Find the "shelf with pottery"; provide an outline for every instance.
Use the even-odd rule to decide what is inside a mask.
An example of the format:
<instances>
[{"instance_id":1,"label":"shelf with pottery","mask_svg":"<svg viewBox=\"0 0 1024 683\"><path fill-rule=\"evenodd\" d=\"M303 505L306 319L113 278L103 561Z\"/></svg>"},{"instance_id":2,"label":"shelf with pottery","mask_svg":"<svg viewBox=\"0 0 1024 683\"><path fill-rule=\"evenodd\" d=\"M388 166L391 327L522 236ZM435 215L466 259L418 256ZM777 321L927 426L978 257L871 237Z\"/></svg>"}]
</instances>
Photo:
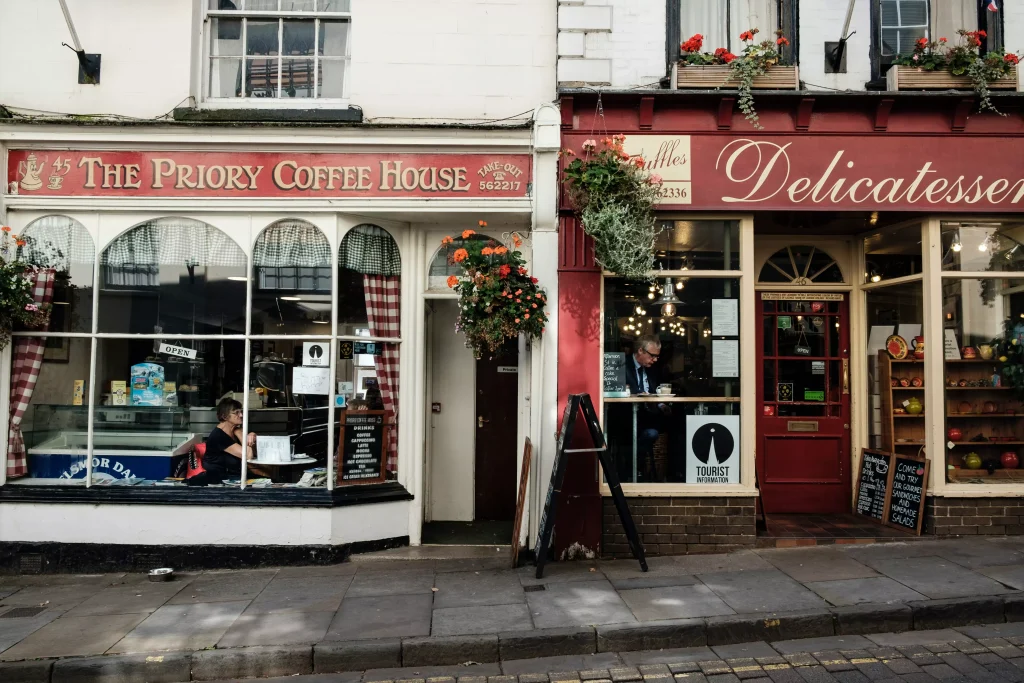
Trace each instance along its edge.
<instances>
[{"instance_id":1,"label":"shelf with pottery","mask_svg":"<svg viewBox=\"0 0 1024 683\"><path fill-rule=\"evenodd\" d=\"M1024 443L1024 406L1011 387L1003 386L999 371L999 361L995 359L993 349L986 344L977 348L967 347L957 351L968 357L956 359L944 359L945 381L945 435L947 479L951 482L1003 481L1024 479L1024 470L1020 469L1021 447Z\"/></svg>"},{"instance_id":2,"label":"shelf with pottery","mask_svg":"<svg viewBox=\"0 0 1024 683\"><path fill-rule=\"evenodd\" d=\"M878 351L878 359L881 405L882 449L892 452L905 452L912 447L916 453L925 443L925 417L923 369L923 360L894 359L886 349ZM920 371L906 367L910 363L916 363L922 366Z\"/></svg>"}]
</instances>

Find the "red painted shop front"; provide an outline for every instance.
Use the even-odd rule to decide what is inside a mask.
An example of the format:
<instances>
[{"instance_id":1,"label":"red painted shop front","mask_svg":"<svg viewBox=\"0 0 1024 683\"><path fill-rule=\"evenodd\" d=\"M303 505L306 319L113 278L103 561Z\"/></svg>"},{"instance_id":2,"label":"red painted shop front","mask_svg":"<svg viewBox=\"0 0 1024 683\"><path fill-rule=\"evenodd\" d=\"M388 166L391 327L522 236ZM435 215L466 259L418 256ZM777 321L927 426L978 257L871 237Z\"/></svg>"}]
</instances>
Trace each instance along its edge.
<instances>
[{"instance_id":1,"label":"red painted shop front","mask_svg":"<svg viewBox=\"0 0 1024 683\"><path fill-rule=\"evenodd\" d=\"M754 279L738 309L757 351L739 361L743 371L757 378L742 401L734 393L742 378L715 400L735 403L723 413L747 415L756 436L743 440L757 466L724 494L716 494L716 484L665 477L623 482L633 504L660 521L648 525L644 543L674 547L669 535L675 530L657 505L689 505L676 498L712 499L723 516L737 498L757 499L769 513L823 513L850 512L858 446L871 445L850 432L873 429L851 415L851 387L864 386L864 377L851 377L851 340L868 336L862 310L850 303L863 295L858 250L867 232L930 216L1012 217L1024 210L1024 126L1015 97L996 103L1008 116L978 113L970 96L888 93L764 93L756 96L762 129L756 129L734 109L734 93L623 92L566 91L561 97L563 146L581 156L585 141L625 134L625 152L643 156L647 168L664 180L658 219L677 227L677 247L685 252L685 230L738 223L752 225L754 257L735 276ZM646 325L630 330L634 319L608 314L609 280L594 263L592 245L562 191L560 209L558 368L559 412L571 392L602 396L603 354L610 351L609 333L620 339L630 368L630 347L644 331L660 332L663 340L687 325L668 323L648 306L665 293L660 274L649 291L651 302L637 299L637 321ZM576 476L566 479L572 531L557 539L562 548L574 541L591 548L610 543L609 529L602 529L600 482L590 457L575 456ZM793 353L802 332L823 334L821 348ZM779 396L787 372L797 372L796 397ZM822 241L853 245L844 257L833 256ZM708 545L691 533L678 543ZM678 266L668 267L680 288ZM786 294L778 300L762 297L773 292ZM706 330L711 350L717 333ZM843 275L817 272L832 266ZM645 508L645 497L659 501Z\"/></svg>"}]
</instances>

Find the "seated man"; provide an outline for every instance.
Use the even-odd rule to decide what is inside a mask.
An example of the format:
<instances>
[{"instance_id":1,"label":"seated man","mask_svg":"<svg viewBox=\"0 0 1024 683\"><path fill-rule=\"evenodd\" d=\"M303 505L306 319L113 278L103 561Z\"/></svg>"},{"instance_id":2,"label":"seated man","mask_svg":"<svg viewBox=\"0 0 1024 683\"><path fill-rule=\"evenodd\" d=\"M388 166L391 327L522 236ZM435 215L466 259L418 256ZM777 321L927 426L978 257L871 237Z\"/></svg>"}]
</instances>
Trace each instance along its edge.
<instances>
[{"instance_id":1,"label":"seated man","mask_svg":"<svg viewBox=\"0 0 1024 683\"><path fill-rule=\"evenodd\" d=\"M660 434L666 432L668 417L672 412L666 403L651 403L645 402L640 404L637 414L637 430L638 480L656 481L653 450L654 444ZM631 395L654 394L661 381L660 374L654 366L660 357L661 349L660 339L655 335L644 335L637 341L637 349L631 357L632 363L627 361L625 371L626 379Z\"/></svg>"}]
</instances>

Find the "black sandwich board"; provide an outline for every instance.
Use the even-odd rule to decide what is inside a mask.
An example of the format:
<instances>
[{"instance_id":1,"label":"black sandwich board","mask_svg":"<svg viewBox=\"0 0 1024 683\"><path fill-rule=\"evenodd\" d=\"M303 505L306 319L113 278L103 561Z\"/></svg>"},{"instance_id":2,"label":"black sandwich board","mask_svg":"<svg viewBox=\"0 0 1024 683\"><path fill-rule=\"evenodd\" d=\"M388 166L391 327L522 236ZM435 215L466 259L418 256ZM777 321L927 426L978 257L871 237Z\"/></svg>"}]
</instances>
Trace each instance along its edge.
<instances>
[{"instance_id":1,"label":"black sandwich board","mask_svg":"<svg viewBox=\"0 0 1024 683\"><path fill-rule=\"evenodd\" d=\"M573 394L568 397L557 440L555 458L548 490L540 520L537 543L535 549L537 579L542 577L555 525L555 515L563 483L566 461L565 454L576 452L597 452L603 472L633 555L639 561L642 571L648 571L644 549L628 507L614 464L610 458L602 429L589 394ZM585 449L566 449L567 444L571 440L577 414L582 410L594 447Z\"/></svg>"}]
</instances>

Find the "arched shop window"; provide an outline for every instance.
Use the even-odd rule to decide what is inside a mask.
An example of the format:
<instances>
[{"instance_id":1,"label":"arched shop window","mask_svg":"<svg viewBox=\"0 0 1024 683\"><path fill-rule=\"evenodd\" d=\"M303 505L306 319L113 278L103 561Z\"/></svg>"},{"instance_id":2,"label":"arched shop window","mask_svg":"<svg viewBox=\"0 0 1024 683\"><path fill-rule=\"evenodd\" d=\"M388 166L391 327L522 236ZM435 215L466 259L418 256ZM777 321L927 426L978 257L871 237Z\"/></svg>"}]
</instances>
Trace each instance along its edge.
<instances>
[{"instance_id":1,"label":"arched shop window","mask_svg":"<svg viewBox=\"0 0 1024 683\"><path fill-rule=\"evenodd\" d=\"M253 257L252 334L329 334L331 303L331 247L326 237L320 229L305 220L285 219L274 223L265 229L256 240Z\"/></svg>"},{"instance_id":2,"label":"arched shop window","mask_svg":"<svg viewBox=\"0 0 1024 683\"><path fill-rule=\"evenodd\" d=\"M340 354L337 373L338 381L343 383L355 407L381 411L392 427L388 432L387 467L390 476L394 478L397 467L397 447L399 404L399 350L401 306L401 258L398 246L391 234L379 226L365 224L354 227L346 234L340 245L338 266L339 292L337 333L342 339L339 345Z\"/></svg>"},{"instance_id":3,"label":"arched shop window","mask_svg":"<svg viewBox=\"0 0 1024 683\"><path fill-rule=\"evenodd\" d=\"M450 260L450 254L470 240L464 240L460 237L455 237L451 246L441 246L435 252L430 263L428 273L428 289L432 291L451 291L447 285L447 278L451 275L462 276L463 268ZM472 241L499 241L494 238L485 234L477 234L472 237Z\"/></svg>"},{"instance_id":4,"label":"arched shop window","mask_svg":"<svg viewBox=\"0 0 1024 683\"><path fill-rule=\"evenodd\" d=\"M92 301L94 281L95 251L94 241L84 226L68 216L55 215L38 218L25 227L19 236L24 243L18 250L17 259L34 266L53 270L54 276L49 332L92 332ZM51 350L48 345L48 354L64 355L57 352L57 345Z\"/></svg>"},{"instance_id":5,"label":"arched shop window","mask_svg":"<svg viewBox=\"0 0 1024 683\"><path fill-rule=\"evenodd\" d=\"M115 239L103 252L100 259L99 331L109 333L160 334L244 334L246 287L246 257L240 246L226 234L212 226L194 219L173 217L155 219L133 227Z\"/></svg>"},{"instance_id":6,"label":"arched shop window","mask_svg":"<svg viewBox=\"0 0 1024 683\"><path fill-rule=\"evenodd\" d=\"M843 274L836 260L826 252L814 246L789 246L776 252L766 261L760 272L758 281L762 283L803 285L816 284L840 284L845 281Z\"/></svg>"}]
</instances>

